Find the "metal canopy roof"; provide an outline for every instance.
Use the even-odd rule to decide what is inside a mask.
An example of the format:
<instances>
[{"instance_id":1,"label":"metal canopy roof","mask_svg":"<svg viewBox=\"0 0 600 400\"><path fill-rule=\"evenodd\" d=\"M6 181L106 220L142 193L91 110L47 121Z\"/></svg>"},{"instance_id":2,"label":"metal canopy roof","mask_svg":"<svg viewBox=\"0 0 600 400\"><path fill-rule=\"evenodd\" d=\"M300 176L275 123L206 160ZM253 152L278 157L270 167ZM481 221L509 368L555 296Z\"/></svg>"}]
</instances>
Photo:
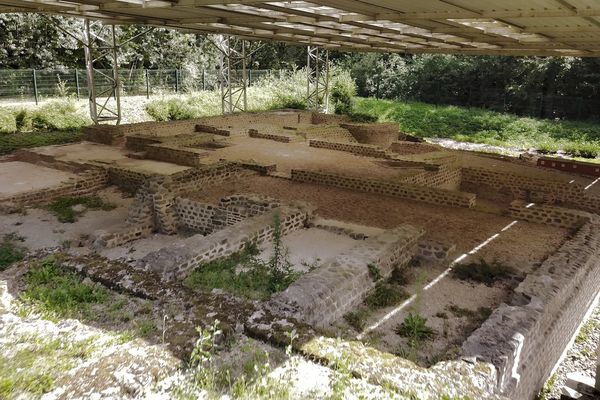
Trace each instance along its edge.
<instances>
[{"instance_id":1,"label":"metal canopy roof","mask_svg":"<svg viewBox=\"0 0 600 400\"><path fill-rule=\"evenodd\" d=\"M108 23L127 24L133 23L176 28L187 32L228 34L250 39L275 40L342 50L414 53L437 53L487 55L520 55L600 57L600 0L327 0L298 1L220 0L117 0L107 1L85 0L0 0L0 12L40 12L100 19Z\"/></svg>"}]
</instances>

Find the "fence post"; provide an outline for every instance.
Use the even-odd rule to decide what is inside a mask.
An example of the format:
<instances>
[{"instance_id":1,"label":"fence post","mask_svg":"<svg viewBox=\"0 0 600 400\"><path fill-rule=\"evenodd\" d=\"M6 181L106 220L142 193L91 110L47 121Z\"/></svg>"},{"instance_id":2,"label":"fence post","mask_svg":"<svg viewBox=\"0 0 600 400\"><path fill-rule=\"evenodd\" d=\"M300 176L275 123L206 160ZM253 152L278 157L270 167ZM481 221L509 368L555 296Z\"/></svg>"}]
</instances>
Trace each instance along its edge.
<instances>
[{"instance_id":1,"label":"fence post","mask_svg":"<svg viewBox=\"0 0 600 400\"><path fill-rule=\"evenodd\" d=\"M248 85L246 86L251 86L252 80L252 71L251 68L248 72Z\"/></svg>"},{"instance_id":2,"label":"fence post","mask_svg":"<svg viewBox=\"0 0 600 400\"><path fill-rule=\"evenodd\" d=\"M146 95L147 99L149 99L150 89L149 81L148 70L146 69L144 69L145 73L146 89Z\"/></svg>"},{"instance_id":3,"label":"fence post","mask_svg":"<svg viewBox=\"0 0 600 400\"><path fill-rule=\"evenodd\" d=\"M76 95L78 100L80 100L80 86L78 69L76 67L75 70L75 75L76 91Z\"/></svg>"},{"instance_id":4,"label":"fence post","mask_svg":"<svg viewBox=\"0 0 600 400\"><path fill-rule=\"evenodd\" d=\"M204 92L206 89L206 72L204 68L203 67L202 74L202 88Z\"/></svg>"},{"instance_id":5,"label":"fence post","mask_svg":"<svg viewBox=\"0 0 600 400\"><path fill-rule=\"evenodd\" d=\"M36 74L36 70L34 69L32 69L32 75L34 92L35 102L37 106L38 104L38 92Z\"/></svg>"},{"instance_id":6,"label":"fence post","mask_svg":"<svg viewBox=\"0 0 600 400\"><path fill-rule=\"evenodd\" d=\"M176 84L175 89L176 93L180 92L179 91L179 71L177 68L175 71Z\"/></svg>"}]
</instances>

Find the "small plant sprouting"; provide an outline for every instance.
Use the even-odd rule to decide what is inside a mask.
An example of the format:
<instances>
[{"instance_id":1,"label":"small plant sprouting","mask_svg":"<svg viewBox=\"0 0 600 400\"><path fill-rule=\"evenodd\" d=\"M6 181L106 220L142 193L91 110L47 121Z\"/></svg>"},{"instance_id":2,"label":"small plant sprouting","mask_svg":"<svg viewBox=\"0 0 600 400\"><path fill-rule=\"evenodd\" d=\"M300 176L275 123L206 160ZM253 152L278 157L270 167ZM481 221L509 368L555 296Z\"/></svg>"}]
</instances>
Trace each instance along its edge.
<instances>
[{"instance_id":1,"label":"small plant sprouting","mask_svg":"<svg viewBox=\"0 0 600 400\"><path fill-rule=\"evenodd\" d=\"M368 269L369 275L374 282L375 282L379 281L382 277L381 271L379 267L376 265L371 263L367 265Z\"/></svg>"},{"instance_id":2,"label":"small plant sprouting","mask_svg":"<svg viewBox=\"0 0 600 400\"><path fill-rule=\"evenodd\" d=\"M407 338L411 347L416 348L422 341L430 339L435 335L433 329L426 325L427 319L418 314L413 313L411 312L395 330L396 333L401 336Z\"/></svg>"}]
</instances>

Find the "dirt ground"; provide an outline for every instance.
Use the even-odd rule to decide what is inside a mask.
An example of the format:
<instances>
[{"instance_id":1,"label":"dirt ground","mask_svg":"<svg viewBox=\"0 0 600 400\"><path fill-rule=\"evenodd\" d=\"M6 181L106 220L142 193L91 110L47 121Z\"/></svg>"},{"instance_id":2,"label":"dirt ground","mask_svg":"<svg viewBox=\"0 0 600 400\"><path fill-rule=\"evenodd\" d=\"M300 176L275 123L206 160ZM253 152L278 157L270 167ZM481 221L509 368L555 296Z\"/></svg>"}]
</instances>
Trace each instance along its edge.
<instances>
[{"instance_id":1,"label":"dirt ground","mask_svg":"<svg viewBox=\"0 0 600 400\"><path fill-rule=\"evenodd\" d=\"M262 163L276 164L278 172L289 173L291 169L306 169L331 173L370 177L378 177L382 179L391 179L408 176L421 171L423 169L411 168L398 168L386 167L378 164L376 159L354 155L350 153L309 147L307 142L280 143L270 140L236 136L227 141L233 145L212 151L202 162L209 163L215 162L221 159L247 161Z\"/></svg>"},{"instance_id":2,"label":"dirt ground","mask_svg":"<svg viewBox=\"0 0 600 400\"><path fill-rule=\"evenodd\" d=\"M514 220L507 217L480 212L463 208L437 206L371 193L362 193L344 189L305 183L298 183L283 179L257 176L226 184L206 188L194 195L196 199L209 202L216 202L223 197L239 193L256 193L276 198L289 203L297 201L309 203L316 208L316 213L319 217L388 229L393 228L401 224L410 224L424 228L426 232L425 237L443 242L457 244L456 255L468 251L499 231ZM529 264L537 262L553 252L564 240L568 233L566 230L543 225L520 222L502 236L503 244L513 257L518 257L521 265L525 262ZM489 256L501 258L507 250L498 249L497 253L492 252ZM528 269L522 265L519 269Z\"/></svg>"},{"instance_id":3,"label":"dirt ground","mask_svg":"<svg viewBox=\"0 0 600 400\"><path fill-rule=\"evenodd\" d=\"M76 175L71 173L23 162L15 161L10 162L4 162L0 163L0 197L7 197L26 192L48 188L59 184L66 181L70 178L76 177Z\"/></svg>"}]
</instances>

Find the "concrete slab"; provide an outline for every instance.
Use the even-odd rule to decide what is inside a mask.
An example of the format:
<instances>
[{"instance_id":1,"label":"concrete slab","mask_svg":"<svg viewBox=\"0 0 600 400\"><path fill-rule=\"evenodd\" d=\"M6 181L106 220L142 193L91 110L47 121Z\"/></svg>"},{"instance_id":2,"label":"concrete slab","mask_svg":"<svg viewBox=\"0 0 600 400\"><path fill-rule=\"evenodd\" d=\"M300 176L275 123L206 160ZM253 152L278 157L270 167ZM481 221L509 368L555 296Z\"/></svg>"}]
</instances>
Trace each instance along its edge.
<instances>
[{"instance_id":1,"label":"concrete slab","mask_svg":"<svg viewBox=\"0 0 600 400\"><path fill-rule=\"evenodd\" d=\"M9 197L24 192L48 188L59 184L66 181L72 177L76 177L76 175L68 172L49 168L24 162L15 161L11 162L0 163L0 198L5 197Z\"/></svg>"}]
</instances>

